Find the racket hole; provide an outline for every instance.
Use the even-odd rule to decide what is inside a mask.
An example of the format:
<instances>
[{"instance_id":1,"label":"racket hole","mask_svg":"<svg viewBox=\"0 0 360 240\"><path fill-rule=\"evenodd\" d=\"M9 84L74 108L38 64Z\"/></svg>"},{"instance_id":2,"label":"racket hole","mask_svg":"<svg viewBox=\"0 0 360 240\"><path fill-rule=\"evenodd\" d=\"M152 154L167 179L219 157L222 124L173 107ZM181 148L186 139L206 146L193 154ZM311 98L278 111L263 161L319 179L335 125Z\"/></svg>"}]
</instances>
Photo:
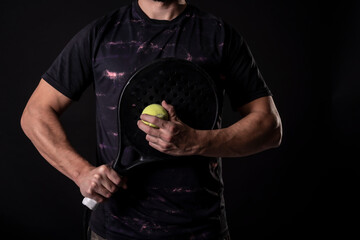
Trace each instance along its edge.
<instances>
[{"instance_id":1,"label":"racket hole","mask_svg":"<svg viewBox=\"0 0 360 240\"><path fill-rule=\"evenodd\" d=\"M153 101L154 97L152 96L150 96L149 99L151 101Z\"/></svg>"},{"instance_id":2,"label":"racket hole","mask_svg":"<svg viewBox=\"0 0 360 240\"><path fill-rule=\"evenodd\" d=\"M177 85L177 83L175 81L171 80L169 84L172 88L173 87Z\"/></svg>"}]
</instances>

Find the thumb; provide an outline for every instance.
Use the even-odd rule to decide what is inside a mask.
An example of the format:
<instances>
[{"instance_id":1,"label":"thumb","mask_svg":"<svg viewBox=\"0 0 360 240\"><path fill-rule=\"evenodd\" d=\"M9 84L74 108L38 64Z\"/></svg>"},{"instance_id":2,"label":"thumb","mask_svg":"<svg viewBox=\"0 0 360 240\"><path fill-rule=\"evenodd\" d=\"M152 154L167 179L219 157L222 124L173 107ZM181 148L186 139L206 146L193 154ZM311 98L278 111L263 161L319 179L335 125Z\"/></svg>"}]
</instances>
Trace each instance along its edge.
<instances>
[{"instance_id":1,"label":"thumb","mask_svg":"<svg viewBox=\"0 0 360 240\"><path fill-rule=\"evenodd\" d=\"M170 122L172 120L178 119L177 118L174 107L171 105L165 102L167 101L163 100L161 104L165 109L168 113L169 114L169 118Z\"/></svg>"}]
</instances>

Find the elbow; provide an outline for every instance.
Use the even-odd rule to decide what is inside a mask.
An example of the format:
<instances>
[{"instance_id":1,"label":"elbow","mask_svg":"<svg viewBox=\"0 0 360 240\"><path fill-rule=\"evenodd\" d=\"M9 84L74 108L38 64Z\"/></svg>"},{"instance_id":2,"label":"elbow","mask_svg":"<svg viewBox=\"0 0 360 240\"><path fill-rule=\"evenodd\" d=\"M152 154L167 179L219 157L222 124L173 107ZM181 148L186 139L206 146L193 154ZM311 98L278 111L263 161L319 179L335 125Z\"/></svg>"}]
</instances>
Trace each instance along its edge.
<instances>
[{"instance_id":1,"label":"elbow","mask_svg":"<svg viewBox=\"0 0 360 240\"><path fill-rule=\"evenodd\" d=\"M283 133L282 124L280 118L278 116L274 118L271 125L271 134L269 140L270 140L269 142L270 148L276 148L280 146L282 141Z\"/></svg>"},{"instance_id":2,"label":"elbow","mask_svg":"<svg viewBox=\"0 0 360 240\"><path fill-rule=\"evenodd\" d=\"M29 115L28 110L29 109L25 108L22 114L20 121L20 126L23 131L27 136L28 134L28 132L30 128L29 125L30 127L30 119Z\"/></svg>"},{"instance_id":3,"label":"elbow","mask_svg":"<svg viewBox=\"0 0 360 240\"><path fill-rule=\"evenodd\" d=\"M281 125L275 129L274 128L274 132L272 138L272 148L276 148L280 146L282 141L282 135L283 135L282 131L282 127Z\"/></svg>"},{"instance_id":4,"label":"elbow","mask_svg":"<svg viewBox=\"0 0 360 240\"><path fill-rule=\"evenodd\" d=\"M263 128L263 148L264 150L274 148L276 148L280 146L282 141L283 133L282 125L281 120L278 114L266 114L263 118L262 124Z\"/></svg>"},{"instance_id":5,"label":"elbow","mask_svg":"<svg viewBox=\"0 0 360 240\"><path fill-rule=\"evenodd\" d=\"M37 123L41 118L41 114L37 109L33 107L28 105L29 106L26 106L21 116L20 121L20 126L22 130L29 139L36 128L37 124Z\"/></svg>"}]
</instances>

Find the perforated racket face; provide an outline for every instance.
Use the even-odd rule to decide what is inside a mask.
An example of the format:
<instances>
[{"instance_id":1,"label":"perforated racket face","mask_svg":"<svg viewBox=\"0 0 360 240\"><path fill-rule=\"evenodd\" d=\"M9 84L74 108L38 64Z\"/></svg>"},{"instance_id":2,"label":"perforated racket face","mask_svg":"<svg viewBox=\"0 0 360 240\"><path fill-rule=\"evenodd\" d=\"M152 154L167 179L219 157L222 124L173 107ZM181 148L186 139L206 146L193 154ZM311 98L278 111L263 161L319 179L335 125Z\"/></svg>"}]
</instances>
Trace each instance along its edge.
<instances>
[{"instance_id":1,"label":"perforated racket face","mask_svg":"<svg viewBox=\"0 0 360 240\"><path fill-rule=\"evenodd\" d=\"M131 146L139 153L140 157L133 165L146 161L155 161L165 159L176 158L162 153L149 146L144 133L138 128L137 123L144 108L150 104L156 103L161 104L162 100L174 106L177 116L186 124L195 129L213 129L217 121L218 113L218 101L213 81L205 71L193 63L185 60L170 58L172 59L160 59L136 72L129 80L122 93L119 103L119 119L120 133L122 144L126 144Z\"/></svg>"}]
</instances>

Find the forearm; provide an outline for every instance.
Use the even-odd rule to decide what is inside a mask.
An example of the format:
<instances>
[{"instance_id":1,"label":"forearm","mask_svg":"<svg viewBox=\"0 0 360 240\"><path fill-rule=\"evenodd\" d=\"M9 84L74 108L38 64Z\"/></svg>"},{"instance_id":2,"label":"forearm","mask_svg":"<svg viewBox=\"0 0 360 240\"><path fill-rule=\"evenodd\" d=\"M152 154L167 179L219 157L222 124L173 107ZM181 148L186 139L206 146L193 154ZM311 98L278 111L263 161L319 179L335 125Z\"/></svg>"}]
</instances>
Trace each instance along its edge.
<instances>
[{"instance_id":1,"label":"forearm","mask_svg":"<svg viewBox=\"0 0 360 240\"><path fill-rule=\"evenodd\" d=\"M197 131L197 140L198 146L196 146L199 155L214 157L241 157L246 156L260 152L270 148L276 147L280 144L282 131L280 120L275 116L271 114L259 112L255 112L248 115L232 125L226 128L214 130Z\"/></svg>"},{"instance_id":2,"label":"forearm","mask_svg":"<svg viewBox=\"0 0 360 240\"><path fill-rule=\"evenodd\" d=\"M56 112L49 110L33 110L26 108L24 111L21 121L21 125L25 133L32 142L42 156L54 167L77 184L77 177L80 175L81 171L88 170L92 168L91 164L76 152L69 142Z\"/></svg>"}]
</instances>

